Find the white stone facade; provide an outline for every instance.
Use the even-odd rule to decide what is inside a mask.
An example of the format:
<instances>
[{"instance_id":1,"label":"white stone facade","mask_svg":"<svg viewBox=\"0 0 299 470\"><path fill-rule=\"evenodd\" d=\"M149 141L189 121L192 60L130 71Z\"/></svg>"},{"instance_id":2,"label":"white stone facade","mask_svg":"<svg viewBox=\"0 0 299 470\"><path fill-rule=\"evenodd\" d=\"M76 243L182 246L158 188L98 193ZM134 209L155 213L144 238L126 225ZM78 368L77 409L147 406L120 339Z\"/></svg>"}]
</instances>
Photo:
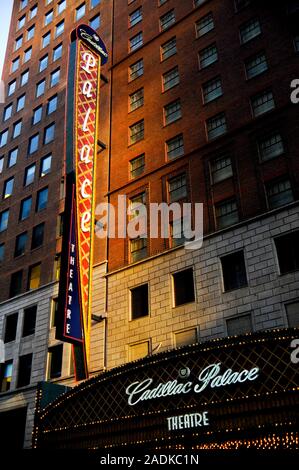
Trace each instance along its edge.
<instances>
[{"instance_id":1,"label":"white stone facade","mask_svg":"<svg viewBox=\"0 0 299 470\"><path fill-rule=\"evenodd\" d=\"M94 304L100 305L103 311L107 297L107 369L109 369L129 361L129 345L149 340L152 352L165 350L175 347L175 333L190 328L196 328L198 332L198 340L202 341L227 335L226 320L245 314L251 313L253 331L288 326L285 304L299 299L299 271L280 275L274 240L277 236L299 228L298 204L294 203L285 208L268 213L209 236L204 239L203 247L199 250L187 250L178 248L108 274L107 279L107 295L100 273L103 269L103 265L95 268ZM220 257L240 250L244 250L248 286L228 292L224 292ZM194 272L195 292L195 302L177 307L173 306L172 273L192 267ZM131 321L130 316L130 289L143 284L149 283L149 301L150 311L148 316ZM99 338L95 335L92 342L92 350L96 351L98 361L103 362L102 332ZM102 323L93 328L103 329Z\"/></svg>"}]
</instances>

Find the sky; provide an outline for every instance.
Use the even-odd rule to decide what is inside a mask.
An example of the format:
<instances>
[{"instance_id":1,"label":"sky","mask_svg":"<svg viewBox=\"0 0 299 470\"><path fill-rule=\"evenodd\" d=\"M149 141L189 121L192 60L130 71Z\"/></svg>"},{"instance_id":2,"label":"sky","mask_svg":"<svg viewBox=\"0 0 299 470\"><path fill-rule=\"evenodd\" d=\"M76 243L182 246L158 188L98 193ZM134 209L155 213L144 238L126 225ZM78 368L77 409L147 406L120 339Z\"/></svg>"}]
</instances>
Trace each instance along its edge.
<instances>
[{"instance_id":1,"label":"sky","mask_svg":"<svg viewBox=\"0 0 299 470\"><path fill-rule=\"evenodd\" d=\"M4 62L7 41L9 30L11 15L13 4L13 0L0 0L0 16L1 20L0 35L0 79L2 75L3 62Z\"/></svg>"}]
</instances>

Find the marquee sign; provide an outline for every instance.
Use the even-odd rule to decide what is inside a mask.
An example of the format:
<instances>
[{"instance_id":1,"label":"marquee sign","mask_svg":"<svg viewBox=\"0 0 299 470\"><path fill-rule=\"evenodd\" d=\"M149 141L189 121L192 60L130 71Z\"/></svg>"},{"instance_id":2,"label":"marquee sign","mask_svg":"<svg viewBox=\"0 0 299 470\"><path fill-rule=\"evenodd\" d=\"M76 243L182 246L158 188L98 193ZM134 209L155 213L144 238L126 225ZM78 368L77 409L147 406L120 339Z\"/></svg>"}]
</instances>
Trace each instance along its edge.
<instances>
[{"instance_id":1,"label":"marquee sign","mask_svg":"<svg viewBox=\"0 0 299 470\"><path fill-rule=\"evenodd\" d=\"M297 432L299 424L299 367L291 360L293 340L298 337L298 329L271 331L231 338L225 338L162 353L105 372L79 385L42 410L37 407L36 434L35 446L47 448L108 448L126 446L143 446L147 449L154 448L158 442L160 447L172 445L193 446L200 445L207 446L236 439L240 447L244 435L256 442L265 443L268 430L275 434L280 433L288 440L287 433Z\"/></svg>"},{"instance_id":2,"label":"marquee sign","mask_svg":"<svg viewBox=\"0 0 299 470\"><path fill-rule=\"evenodd\" d=\"M66 128L66 197L61 270L59 292L58 322L56 338L73 344L76 380L88 378L88 362L91 316L91 290L93 255L93 246L94 224L93 218L94 208L94 178L96 167L100 81L101 64L106 63L108 58L105 46L95 31L85 25L80 25L71 35L72 40L70 48L67 99Z\"/></svg>"}]
</instances>

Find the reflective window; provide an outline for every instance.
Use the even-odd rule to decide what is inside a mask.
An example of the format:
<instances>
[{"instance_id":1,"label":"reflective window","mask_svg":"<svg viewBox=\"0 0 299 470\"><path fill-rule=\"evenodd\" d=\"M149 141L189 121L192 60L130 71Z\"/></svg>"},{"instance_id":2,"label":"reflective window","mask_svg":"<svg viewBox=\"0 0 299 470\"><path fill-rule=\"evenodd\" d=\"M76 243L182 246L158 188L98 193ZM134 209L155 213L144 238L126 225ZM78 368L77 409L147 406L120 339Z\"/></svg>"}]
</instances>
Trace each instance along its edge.
<instances>
[{"instance_id":1,"label":"reflective window","mask_svg":"<svg viewBox=\"0 0 299 470\"><path fill-rule=\"evenodd\" d=\"M27 186L33 183L35 177L36 165L35 163L25 169L24 182L24 186Z\"/></svg>"},{"instance_id":2,"label":"reflective window","mask_svg":"<svg viewBox=\"0 0 299 470\"><path fill-rule=\"evenodd\" d=\"M52 155L48 155L42 159L41 162L40 172L40 176L43 177L50 173L51 171Z\"/></svg>"},{"instance_id":3,"label":"reflective window","mask_svg":"<svg viewBox=\"0 0 299 470\"><path fill-rule=\"evenodd\" d=\"M31 211L32 203L32 198L31 196L21 201L20 212L19 218L21 221L24 220L29 217Z\"/></svg>"},{"instance_id":4,"label":"reflective window","mask_svg":"<svg viewBox=\"0 0 299 470\"><path fill-rule=\"evenodd\" d=\"M46 208L47 207L48 199L48 187L44 188L37 193L36 208L36 212L38 212Z\"/></svg>"}]
</instances>

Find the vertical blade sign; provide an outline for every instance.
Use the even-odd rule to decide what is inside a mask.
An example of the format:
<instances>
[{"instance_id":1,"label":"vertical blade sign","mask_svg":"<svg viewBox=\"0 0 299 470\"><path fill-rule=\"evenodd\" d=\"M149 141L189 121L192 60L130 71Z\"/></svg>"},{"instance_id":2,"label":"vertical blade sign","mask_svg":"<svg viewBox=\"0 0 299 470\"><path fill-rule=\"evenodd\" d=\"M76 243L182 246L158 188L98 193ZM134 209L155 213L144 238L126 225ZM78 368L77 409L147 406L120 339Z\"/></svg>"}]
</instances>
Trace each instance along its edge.
<instances>
[{"instance_id":1,"label":"vertical blade sign","mask_svg":"<svg viewBox=\"0 0 299 470\"><path fill-rule=\"evenodd\" d=\"M77 380L88 378L88 365L91 318L91 294L93 251L94 219L94 178L96 166L98 123L98 107L100 87L100 77L101 65L107 61L107 53L103 43L95 31L85 25L81 25L72 33L73 39L70 49L69 62L68 93L66 121L66 196L62 256L62 265L59 288L58 323L56 338L73 344L74 352L75 372Z\"/></svg>"}]
</instances>

